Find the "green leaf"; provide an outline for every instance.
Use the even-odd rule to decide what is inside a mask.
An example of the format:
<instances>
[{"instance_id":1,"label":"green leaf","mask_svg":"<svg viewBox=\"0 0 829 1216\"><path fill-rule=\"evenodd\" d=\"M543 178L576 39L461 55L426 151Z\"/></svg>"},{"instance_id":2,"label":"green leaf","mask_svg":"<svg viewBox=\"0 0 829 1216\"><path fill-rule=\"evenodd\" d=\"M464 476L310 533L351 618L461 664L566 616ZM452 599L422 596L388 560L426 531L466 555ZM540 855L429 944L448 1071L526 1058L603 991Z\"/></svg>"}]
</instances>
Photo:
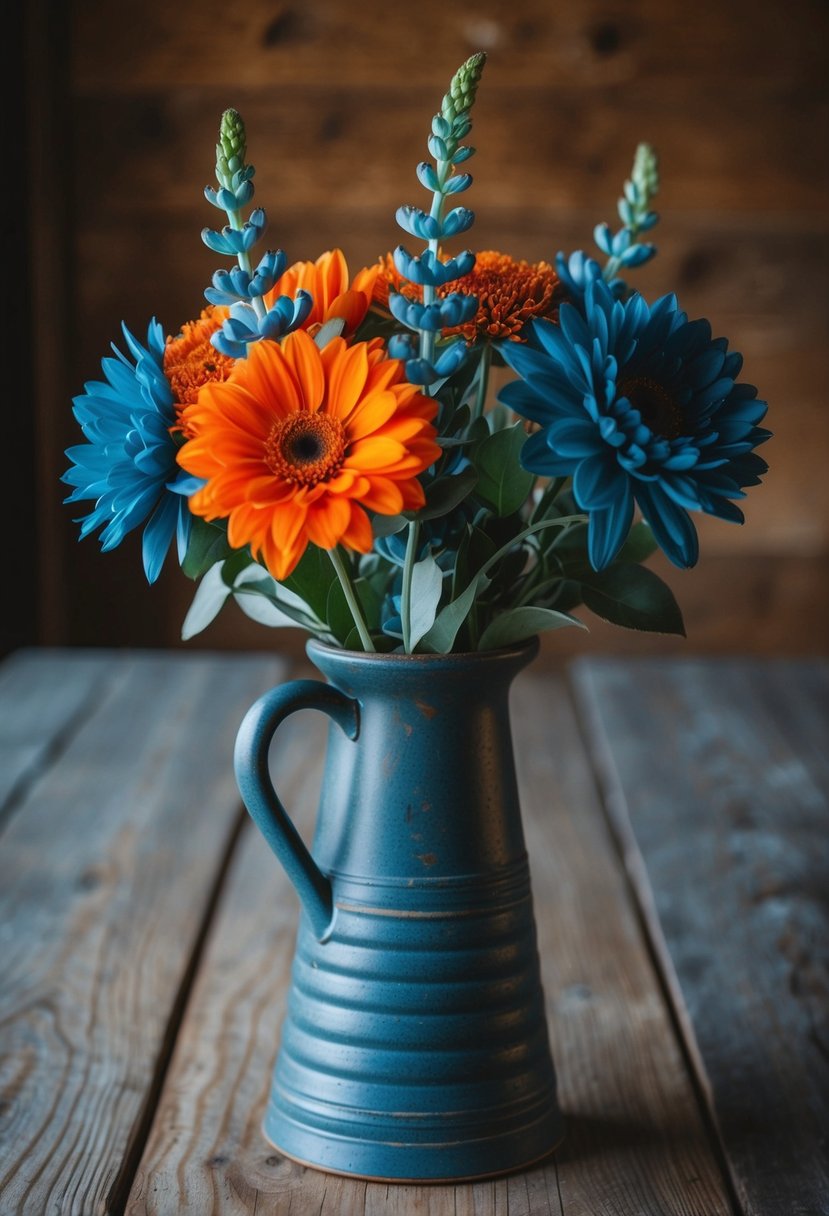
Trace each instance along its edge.
<instances>
[{"instance_id":1,"label":"green leaf","mask_svg":"<svg viewBox=\"0 0 829 1216\"><path fill-rule=\"evenodd\" d=\"M324 619L327 623L328 630L338 642L344 645L355 623L340 582L335 578L329 588Z\"/></svg>"},{"instance_id":2,"label":"green leaf","mask_svg":"<svg viewBox=\"0 0 829 1216\"><path fill-rule=\"evenodd\" d=\"M187 551L181 567L186 576L192 579L201 578L215 565L230 556L234 551L229 544L225 529L207 523L199 517L193 517Z\"/></svg>"},{"instance_id":3,"label":"green leaf","mask_svg":"<svg viewBox=\"0 0 829 1216\"><path fill-rule=\"evenodd\" d=\"M583 602L592 612L609 622L626 628L685 636L685 630L681 612L669 587L650 569L631 562L617 562L602 572L583 572L580 577Z\"/></svg>"},{"instance_id":4,"label":"green leaf","mask_svg":"<svg viewBox=\"0 0 829 1216\"><path fill-rule=\"evenodd\" d=\"M522 606L501 613L486 627L480 639L478 650L493 649L525 640L539 633L568 626L574 626L585 629L585 624L569 614L551 609Z\"/></svg>"},{"instance_id":5,"label":"green leaf","mask_svg":"<svg viewBox=\"0 0 829 1216\"><path fill-rule=\"evenodd\" d=\"M475 469L470 465L464 468L457 474L437 479L428 486L427 493L427 503L417 514L417 518L422 521L438 518L449 513L465 499L475 486L478 479Z\"/></svg>"},{"instance_id":6,"label":"green leaf","mask_svg":"<svg viewBox=\"0 0 829 1216\"><path fill-rule=\"evenodd\" d=\"M231 592L222 576L222 562L218 561L203 576L198 586L192 602L183 622L181 634L183 640L189 640L207 627L218 614Z\"/></svg>"},{"instance_id":7,"label":"green leaf","mask_svg":"<svg viewBox=\"0 0 829 1216\"><path fill-rule=\"evenodd\" d=\"M233 594L242 611L264 624L275 626L291 623L317 635L325 634L325 624L314 615L302 599L275 580L256 563L252 563L237 576L233 588ZM262 601L267 602L260 608L257 603Z\"/></svg>"},{"instance_id":8,"label":"green leaf","mask_svg":"<svg viewBox=\"0 0 829 1216\"><path fill-rule=\"evenodd\" d=\"M408 522L405 516L401 515L375 515L372 521L372 530L375 538L381 538L398 533L406 527Z\"/></svg>"},{"instance_id":9,"label":"green leaf","mask_svg":"<svg viewBox=\"0 0 829 1216\"><path fill-rule=\"evenodd\" d=\"M638 521L631 529L617 557L616 561L638 563L643 562L655 552L657 545L649 525L644 521Z\"/></svg>"},{"instance_id":10,"label":"green leaf","mask_svg":"<svg viewBox=\"0 0 829 1216\"><path fill-rule=\"evenodd\" d=\"M359 577L354 580L354 589L363 612L365 622L370 632L379 629L383 597L369 578Z\"/></svg>"},{"instance_id":11,"label":"green leaf","mask_svg":"<svg viewBox=\"0 0 829 1216\"><path fill-rule=\"evenodd\" d=\"M443 608L437 616L433 625L422 639L422 647L432 653L450 653L457 635L472 607L478 590L485 590L491 580L484 574L469 583L463 593Z\"/></svg>"},{"instance_id":12,"label":"green leaf","mask_svg":"<svg viewBox=\"0 0 829 1216\"><path fill-rule=\"evenodd\" d=\"M493 507L499 516L508 516L517 511L525 501L533 486L535 477L520 466L519 457L527 437L522 422L496 431L481 442L473 457L473 461L478 473L476 496Z\"/></svg>"},{"instance_id":13,"label":"green leaf","mask_svg":"<svg viewBox=\"0 0 829 1216\"><path fill-rule=\"evenodd\" d=\"M282 610L270 596L258 593L252 585L235 590L234 595L237 604L244 614L258 623L274 628L285 627L291 627L296 628L300 622Z\"/></svg>"},{"instance_id":14,"label":"green leaf","mask_svg":"<svg viewBox=\"0 0 829 1216\"><path fill-rule=\"evenodd\" d=\"M410 646L413 651L418 643L434 624L443 586L443 573L434 558L430 555L415 564L412 570L412 580L411 597L412 611L410 633Z\"/></svg>"},{"instance_id":15,"label":"green leaf","mask_svg":"<svg viewBox=\"0 0 829 1216\"><path fill-rule=\"evenodd\" d=\"M253 569L254 571L246 581L250 581L254 578L270 578L265 569L253 561L248 545L245 548L233 551L230 557L224 561L222 569L222 576L228 587L233 587L242 573Z\"/></svg>"},{"instance_id":16,"label":"green leaf","mask_svg":"<svg viewBox=\"0 0 829 1216\"><path fill-rule=\"evenodd\" d=\"M302 558L289 577L283 580L285 586L299 596L318 619L324 622L327 620L327 608L330 588L335 584L339 586L338 579L327 553L316 546L309 544Z\"/></svg>"}]
</instances>

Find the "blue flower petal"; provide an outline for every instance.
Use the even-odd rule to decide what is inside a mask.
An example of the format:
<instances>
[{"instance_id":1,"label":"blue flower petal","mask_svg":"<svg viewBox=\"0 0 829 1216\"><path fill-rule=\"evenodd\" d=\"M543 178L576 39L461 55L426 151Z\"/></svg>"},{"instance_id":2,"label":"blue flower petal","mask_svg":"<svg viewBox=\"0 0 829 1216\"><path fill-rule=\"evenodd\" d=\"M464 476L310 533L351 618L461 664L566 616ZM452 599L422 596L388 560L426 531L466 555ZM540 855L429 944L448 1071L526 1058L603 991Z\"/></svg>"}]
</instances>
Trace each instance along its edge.
<instances>
[{"instance_id":1,"label":"blue flower petal","mask_svg":"<svg viewBox=\"0 0 829 1216\"><path fill-rule=\"evenodd\" d=\"M151 582L157 577L177 527L179 511L187 505L174 489L181 471L175 461L176 443L169 430L174 421L173 396L163 369L164 336L155 319L148 326L146 347L124 327L124 339L133 361L113 346L117 358L102 359L102 369L107 382L88 382L83 393L74 399L73 412L87 442L66 449L71 465L62 478L73 489L66 502L91 500L93 506L80 520L82 538L100 529L100 544L105 552L117 546L129 532L147 521L143 546L145 571Z\"/></svg>"}]
</instances>

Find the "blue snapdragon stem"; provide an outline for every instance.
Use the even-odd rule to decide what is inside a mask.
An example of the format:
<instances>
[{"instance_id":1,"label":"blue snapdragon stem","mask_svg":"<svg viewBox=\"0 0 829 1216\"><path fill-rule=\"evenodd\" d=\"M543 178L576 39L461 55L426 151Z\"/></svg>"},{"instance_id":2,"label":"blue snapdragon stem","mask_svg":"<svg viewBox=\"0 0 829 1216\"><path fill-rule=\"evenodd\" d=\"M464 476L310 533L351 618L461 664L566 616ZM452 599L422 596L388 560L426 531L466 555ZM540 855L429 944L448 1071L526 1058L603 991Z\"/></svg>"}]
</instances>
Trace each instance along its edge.
<instances>
[{"instance_id":1,"label":"blue snapdragon stem","mask_svg":"<svg viewBox=\"0 0 829 1216\"><path fill-rule=\"evenodd\" d=\"M337 548L335 547L327 551L340 583L362 644L364 652L375 652L375 648L348 572Z\"/></svg>"},{"instance_id":2,"label":"blue snapdragon stem","mask_svg":"<svg viewBox=\"0 0 829 1216\"><path fill-rule=\"evenodd\" d=\"M468 134L471 124L467 116L472 107L486 60L485 53L479 52L468 59L453 76L450 87L441 104L441 113L434 118L429 146L435 160L436 171L433 176L427 164L426 180L434 187L429 217L433 224L435 235L428 238L428 251L437 263L446 194L463 192L472 180L467 176L451 181L455 162L468 159L475 149L459 147L461 140ZM401 617L404 651L411 654L412 587L414 566L417 558L420 530L419 522L415 518L409 525L401 595ZM427 366L433 364L437 334L435 330L421 327L419 344L420 360ZM423 286L423 305L427 308L437 300L437 284L425 282ZM432 395L433 385L423 385L423 393Z\"/></svg>"},{"instance_id":3,"label":"blue snapdragon stem","mask_svg":"<svg viewBox=\"0 0 829 1216\"><path fill-rule=\"evenodd\" d=\"M233 164L237 163L239 167L244 167L246 152L246 136L244 124L240 114L235 109L228 109L222 114L217 152L216 177L220 185L231 191L231 180L233 173ZM240 232L245 224L239 209L225 209L230 228ZM242 249L237 254L237 261L239 266L248 276L252 275L252 265L248 250ZM253 296L248 300L259 320L265 319L266 311L265 305L261 296Z\"/></svg>"}]
</instances>

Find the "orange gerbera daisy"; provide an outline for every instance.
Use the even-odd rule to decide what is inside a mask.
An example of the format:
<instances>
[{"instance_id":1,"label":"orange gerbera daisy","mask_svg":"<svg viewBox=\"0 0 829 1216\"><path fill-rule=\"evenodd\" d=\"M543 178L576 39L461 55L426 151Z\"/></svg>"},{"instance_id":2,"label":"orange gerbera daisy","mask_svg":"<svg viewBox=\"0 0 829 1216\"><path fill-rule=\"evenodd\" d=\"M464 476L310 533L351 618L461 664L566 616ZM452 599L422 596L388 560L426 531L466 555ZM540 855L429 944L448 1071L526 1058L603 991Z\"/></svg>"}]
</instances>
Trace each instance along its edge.
<instances>
[{"instance_id":1,"label":"orange gerbera daisy","mask_svg":"<svg viewBox=\"0 0 829 1216\"><path fill-rule=\"evenodd\" d=\"M464 325L443 330L444 336L461 333L470 343L479 338L521 340L521 328L532 316L556 320L563 293L557 274L552 266L543 261L532 264L495 251L481 251L476 254L476 265L469 274L438 289L438 297L444 297L453 292L477 296L479 308L474 319ZM411 299L422 299L422 289L402 278L395 266L392 255L388 254L377 263L378 274L374 286L374 300L383 307L388 308L389 291L401 291Z\"/></svg>"},{"instance_id":2,"label":"orange gerbera daisy","mask_svg":"<svg viewBox=\"0 0 829 1216\"><path fill-rule=\"evenodd\" d=\"M177 416L185 405L195 402L202 386L209 382L221 382L227 379L236 360L219 352L211 343L211 336L219 329L228 313L228 308L209 306L201 314L198 320L185 323L179 335L167 338L163 358L163 370L172 390Z\"/></svg>"},{"instance_id":3,"label":"orange gerbera daisy","mask_svg":"<svg viewBox=\"0 0 829 1216\"><path fill-rule=\"evenodd\" d=\"M341 250L336 249L321 255L316 261L298 262L287 268L264 299L266 306L271 308L278 297L284 295L294 297L299 289L307 291L313 299L313 308L301 327L313 334L326 322L334 318L345 319L345 336L352 335L363 319L371 303L375 281L379 272L379 265L365 268L357 273L350 285L346 260Z\"/></svg>"},{"instance_id":4,"label":"orange gerbera daisy","mask_svg":"<svg viewBox=\"0 0 829 1216\"><path fill-rule=\"evenodd\" d=\"M416 478L441 455L432 421L438 405L406 381L402 362L386 358L380 339L350 345L337 337L320 350L306 332L296 331L279 343L265 340L251 345L246 359L237 361L226 383L208 383L182 416L191 438L176 454L181 466L207 482L189 501L192 512L208 520L228 518L228 540L235 549L248 544L276 579L285 579L296 566L310 541L327 551L340 544L359 552L369 552L374 538L367 510L389 515L423 506L424 490Z\"/></svg>"}]
</instances>

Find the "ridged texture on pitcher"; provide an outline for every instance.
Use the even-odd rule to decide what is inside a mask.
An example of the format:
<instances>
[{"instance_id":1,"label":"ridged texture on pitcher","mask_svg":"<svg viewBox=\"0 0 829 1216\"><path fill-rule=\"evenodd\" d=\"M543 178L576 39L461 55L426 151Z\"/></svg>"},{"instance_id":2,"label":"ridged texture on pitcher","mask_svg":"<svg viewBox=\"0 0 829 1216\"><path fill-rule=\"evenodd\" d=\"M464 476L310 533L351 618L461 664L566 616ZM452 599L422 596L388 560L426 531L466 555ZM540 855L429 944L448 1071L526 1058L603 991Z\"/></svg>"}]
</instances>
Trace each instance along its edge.
<instances>
[{"instance_id":1,"label":"ridged texture on pitcher","mask_svg":"<svg viewBox=\"0 0 829 1216\"><path fill-rule=\"evenodd\" d=\"M539 968L529 872L519 811L508 715L510 681L536 652L532 644L476 656L358 656L309 643L309 655L356 713L356 739L348 738L335 719L331 727L313 857L329 884L334 917L321 934L318 919L302 914L288 1005L264 1132L289 1156L333 1171L396 1180L475 1178L519 1168L544 1156L561 1136Z\"/></svg>"}]
</instances>

